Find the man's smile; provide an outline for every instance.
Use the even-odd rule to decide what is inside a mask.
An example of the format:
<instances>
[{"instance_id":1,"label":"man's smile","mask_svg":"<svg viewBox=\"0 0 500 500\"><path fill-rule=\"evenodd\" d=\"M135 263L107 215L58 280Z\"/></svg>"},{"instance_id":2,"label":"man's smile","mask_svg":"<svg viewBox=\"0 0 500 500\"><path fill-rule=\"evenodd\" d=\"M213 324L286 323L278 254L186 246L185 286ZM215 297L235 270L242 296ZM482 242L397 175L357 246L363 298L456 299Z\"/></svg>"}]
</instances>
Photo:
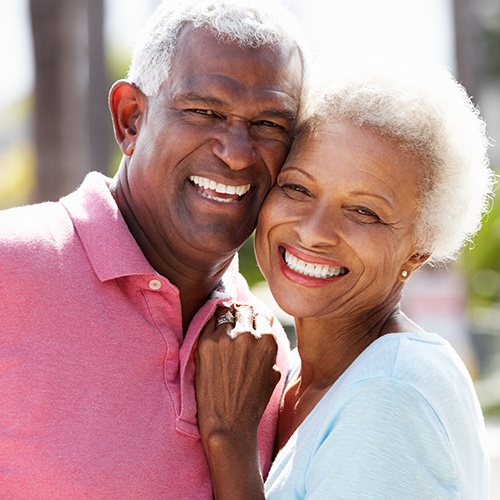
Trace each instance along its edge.
<instances>
[{"instance_id":1,"label":"man's smile","mask_svg":"<svg viewBox=\"0 0 500 500\"><path fill-rule=\"evenodd\" d=\"M221 202L228 203L238 201L251 189L251 184L240 185L236 186L223 184L207 178L193 175L189 177L191 183L199 187L199 191L201 195L209 199ZM217 196L219 195L225 195L223 196Z\"/></svg>"}]
</instances>

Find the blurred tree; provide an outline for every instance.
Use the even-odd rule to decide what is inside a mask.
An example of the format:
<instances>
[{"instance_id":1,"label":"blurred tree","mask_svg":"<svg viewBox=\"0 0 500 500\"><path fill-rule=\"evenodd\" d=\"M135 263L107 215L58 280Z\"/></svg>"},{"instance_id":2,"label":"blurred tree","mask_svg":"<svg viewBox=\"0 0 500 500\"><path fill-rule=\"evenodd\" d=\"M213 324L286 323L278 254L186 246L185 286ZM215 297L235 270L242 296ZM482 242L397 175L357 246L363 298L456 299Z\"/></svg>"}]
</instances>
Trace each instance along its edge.
<instances>
[{"instance_id":1,"label":"blurred tree","mask_svg":"<svg viewBox=\"0 0 500 500\"><path fill-rule=\"evenodd\" d=\"M88 104L88 127L90 143L90 161L91 169L108 173L111 153L111 146L113 142L112 128L108 105L109 79L105 55L104 32L104 0L88 0L88 45L89 81Z\"/></svg>"},{"instance_id":2,"label":"blurred tree","mask_svg":"<svg viewBox=\"0 0 500 500\"><path fill-rule=\"evenodd\" d=\"M35 71L35 111L34 128L37 168L37 177L35 201L54 200L76 188L89 170L108 170L108 142L102 140L109 136L109 120L100 117L102 107L107 114L106 98L107 86L103 52L103 0L30 0L30 9L34 47Z\"/></svg>"},{"instance_id":3,"label":"blurred tree","mask_svg":"<svg viewBox=\"0 0 500 500\"><path fill-rule=\"evenodd\" d=\"M461 56L462 64L469 67L468 72L473 70L476 74L472 78L476 81L472 85L482 84L483 90L488 87L498 96L500 93L500 3L496 0L483 0L476 2L469 0L455 0L455 4L462 13L459 17L462 19L461 23L457 21L457 51L460 38L462 45L462 52ZM475 238L470 252L465 250L461 258L462 270L467 282L470 293L470 303L472 307L485 307L498 306L500 302L500 261L498 257L500 253L500 194L498 188L491 211L486 218L482 228ZM477 55L477 48L466 47L466 39L464 33L460 34L459 29L469 30L469 44L478 39L478 31L481 42L475 42L481 52L481 56ZM484 102L481 110L484 116L488 111L493 121L500 123ZM500 102L497 96L496 100L490 102L490 107L495 106L495 102ZM498 161L491 164L495 168L499 168ZM493 147L498 147L493 139ZM464 85L469 89L465 80ZM490 150L490 155L495 151Z\"/></svg>"},{"instance_id":4,"label":"blurred tree","mask_svg":"<svg viewBox=\"0 0 500 500\"><path fill-rule=\"evenodd\" d=\"M482 0L480 3L481 8L480 13L480 19L482 35L484 42L484 51L485 55L484 60L484 73L486 78L498 80L500 77L500 2L497 0Z\"/></svg>"},{"instance_id":5,"label":"blurred tree","mask_svg":"<svg viewBox=\"0 0 500 500\"><path fill-rule=\"evenodd\" d=\"M453 5L455 32L455 40L457 71L457 78L467 90L469 94L473 97L474 102L478 105L480 98L480 82L482 66L483 45L478 20L478 5L476 0L453 0Z\"/></svg>"}]
</instances>

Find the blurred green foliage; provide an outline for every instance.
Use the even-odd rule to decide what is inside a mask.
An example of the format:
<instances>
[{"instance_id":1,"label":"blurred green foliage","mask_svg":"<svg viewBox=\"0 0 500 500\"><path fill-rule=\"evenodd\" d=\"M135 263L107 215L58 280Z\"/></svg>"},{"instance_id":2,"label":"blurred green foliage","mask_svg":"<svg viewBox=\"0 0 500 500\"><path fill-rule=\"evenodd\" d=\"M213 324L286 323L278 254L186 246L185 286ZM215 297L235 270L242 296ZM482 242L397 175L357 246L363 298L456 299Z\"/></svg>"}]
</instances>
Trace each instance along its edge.
<instances>
[{"instance_id":1,"label":"blurred green foliage","mask_svg":"<svg viewBox=\"0 0 500 500\"><path fill-rule=\"evenodd\" d=\"M35 170L34 152L31 144L26 142L20 142L0 153L0 209L3 209L28 203L34 188Z\"/></svg>"},{"instance_id":2,"label":"blurred green foliage","mask_svg":"<svg viewBox=\"0 0 500 500\"><path fill-rule=\"evenodd\" d=\"M35 152L27 133L28 126L33 107L33 100L31 96L11 104L3 112L6 118L0 121L0 143L6 143L7 147L0 147L0 210L28 203L34 188L35 176Z\"/></svg>"},{"instance_id":3,"label":"blurred green foliage","mask_svg":"<svg viewBox=\"0 0 500 500\"><path fill-rule=\"evenodd\" d=\"M483 226L475 238L470 250L465 249L460 259L461 269L467 283L470 295L470 306L475 307L489 306L495 304L500 304L500 193L497 189L492 208L484 220Z\"/></svg>"},{"instance_id":4,"label":"blurred green foliage","mask_svg":"<svg viewBox=\"0 0 500 500\"><path fill-rule=\"evenodd\" d=\"M241 272L246 279L250 287L252 287L257 283L264 281L264 278L260 271L255 258L253 243L254 243L254 233L251 236L239 251L239 264Z\"/></svg>"}]
</instances>

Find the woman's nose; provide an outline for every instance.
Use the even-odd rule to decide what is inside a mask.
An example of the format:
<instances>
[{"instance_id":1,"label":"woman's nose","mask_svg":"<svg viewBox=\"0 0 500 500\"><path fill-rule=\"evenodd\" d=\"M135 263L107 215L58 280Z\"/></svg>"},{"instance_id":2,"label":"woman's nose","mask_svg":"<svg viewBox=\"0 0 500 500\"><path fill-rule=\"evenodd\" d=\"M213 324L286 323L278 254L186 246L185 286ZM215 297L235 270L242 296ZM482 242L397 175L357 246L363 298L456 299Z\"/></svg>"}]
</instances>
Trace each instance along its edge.
<instances>
[{"instance_id":1,"label":"woman's nose","mask_svg":"<svg viewBox=\"0 0 500 500\"><path fill-rule=\"evenodd\" d=\"M310 248L319 246L334 245L338 244L340 240L338 222L328 207L317 207L310 210L309 213L303 215L299 220L297 229L300 238L303 245Z\"/></svg>"}]
</instances>

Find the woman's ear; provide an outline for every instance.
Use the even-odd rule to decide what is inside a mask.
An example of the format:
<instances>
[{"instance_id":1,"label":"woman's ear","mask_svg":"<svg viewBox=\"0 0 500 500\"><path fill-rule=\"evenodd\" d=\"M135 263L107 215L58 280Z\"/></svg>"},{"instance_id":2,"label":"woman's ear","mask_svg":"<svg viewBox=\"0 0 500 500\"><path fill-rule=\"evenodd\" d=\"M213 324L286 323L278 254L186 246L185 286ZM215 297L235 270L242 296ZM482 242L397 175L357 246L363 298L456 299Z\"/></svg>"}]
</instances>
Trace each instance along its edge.
<instances>
[{"instance_id":1,"label":"woman's ear","mask_svg":"<svg viewBox=\"0 0 500 500\"><path fill-rule=\"evenodd\" d=\"M138 87L124 80L119 80L112 86L109 96L109 105L112 117L115 138L123 154L128 156L132 155L139 130L141 125L143 114L145 110L147 98Z\"/></svg>"},{"instance_id":2,"label":"woman's ear","mask_svg":"<svg viewBox=\"0 0 500 500\"><path fill-rule=\"evenodd\" d=\"M410 275L423 265L429 258L431 254L426 254L414 253L407 259L401 268L400 273L400 279L404 280L408 279Z\"/></svg>"}]
</instances>

